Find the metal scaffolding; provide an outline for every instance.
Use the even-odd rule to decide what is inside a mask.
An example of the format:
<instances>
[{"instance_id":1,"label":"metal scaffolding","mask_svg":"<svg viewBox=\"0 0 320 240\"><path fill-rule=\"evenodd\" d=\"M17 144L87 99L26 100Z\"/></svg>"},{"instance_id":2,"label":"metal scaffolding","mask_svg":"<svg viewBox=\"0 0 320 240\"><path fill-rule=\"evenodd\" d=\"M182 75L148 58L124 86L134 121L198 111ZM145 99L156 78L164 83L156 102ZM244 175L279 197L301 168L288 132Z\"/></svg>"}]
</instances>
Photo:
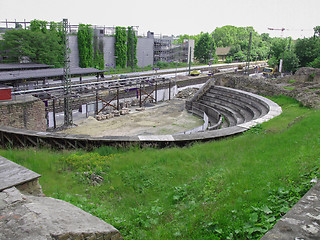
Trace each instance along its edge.
<instances>
[{"instance_id":1,"label":"metal scaffolding","mask_svg":"<svg viewBox=\"0 0 320 240\"><path fill-rule=\"evenodd\" d=\"M67 35L68 33L68 19L63 19L63 23L64 49L64 64L63 73L64 93L64 125L67 126L73 126L72 113L71 90L71 84L70 63L70 57L69 40Z\"/></svg>"}]
</instances>

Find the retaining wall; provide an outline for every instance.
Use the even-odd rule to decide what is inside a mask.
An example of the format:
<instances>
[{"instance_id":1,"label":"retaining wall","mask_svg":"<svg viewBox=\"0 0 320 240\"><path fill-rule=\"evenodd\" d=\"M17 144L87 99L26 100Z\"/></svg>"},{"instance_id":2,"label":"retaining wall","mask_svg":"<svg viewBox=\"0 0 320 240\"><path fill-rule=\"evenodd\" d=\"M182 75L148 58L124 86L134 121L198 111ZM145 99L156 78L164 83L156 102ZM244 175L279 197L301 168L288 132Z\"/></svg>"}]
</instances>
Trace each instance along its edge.
<instances>
[{"instance_id":1,"label":"retaining wall","mask_svg":"<svg viewBox=\"0 0 320 240\"><path fill-rule=\"evenodd\" d=\"M42 101L37 98L30 96L17 96L13 99L8 101L0 101L0 126L10 126L15 128L33 130L42 131L46 131L45 109L45 105Z\"/></svg>"}]
</instances>

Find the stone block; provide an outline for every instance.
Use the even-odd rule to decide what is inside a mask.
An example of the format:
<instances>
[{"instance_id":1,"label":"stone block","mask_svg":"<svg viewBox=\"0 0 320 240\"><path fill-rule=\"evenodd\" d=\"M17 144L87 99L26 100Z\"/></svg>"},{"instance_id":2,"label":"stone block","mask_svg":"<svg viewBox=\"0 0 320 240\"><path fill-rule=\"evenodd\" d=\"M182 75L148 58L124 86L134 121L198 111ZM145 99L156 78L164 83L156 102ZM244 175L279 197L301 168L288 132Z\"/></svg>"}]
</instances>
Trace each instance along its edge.
<instances>
[{"instance_id":1,"label":"stone block","mask_svg":"<svg viewBox=\"0 0 320 240\"><path fill-rule=\"evenodd\" d=\"M115 117L119 117L120 115L120 111L116 110L113 112L114 116Z\"/></svg>"},{"instance_id":2,"label":"stone block","mask_svg":"<svg viewBox=\"0 0 320 240\"><path fill-rule=\"evenodd\" d=\"M89 239L93 240L100 239L110 239L117 240L122 239L119 231L109 224L69 203L64 201L47 197L41 197L22 194L17 188L13 187L0 192L0 203L6 203L1 205L1 213L0 224L1 228L0 235L0 239L31 240L53 239L58 240L80 240Z\"/></svg>"},{"instance_id":3,"label":"stone block","mask_svg":"<svg viewBox=\"0 0 320 240\"><path fill-rule=\"evenodd\" d=\"M120 110L120 114L123 115L129 114L129 109L128 108L124 108Z\"/></svg>"}]
</instances>

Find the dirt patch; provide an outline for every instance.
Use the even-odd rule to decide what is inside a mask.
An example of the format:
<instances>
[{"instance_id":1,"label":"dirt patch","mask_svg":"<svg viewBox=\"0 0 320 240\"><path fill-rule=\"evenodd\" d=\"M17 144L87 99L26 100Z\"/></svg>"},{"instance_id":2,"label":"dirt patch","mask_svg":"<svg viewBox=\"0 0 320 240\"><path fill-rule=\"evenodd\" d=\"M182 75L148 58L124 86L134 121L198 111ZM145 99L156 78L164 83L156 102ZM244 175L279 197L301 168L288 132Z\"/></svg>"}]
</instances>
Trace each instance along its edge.
<instances>
[{"instance_id":1,"label":"dirt patch","mask_svg":"<svg viewBox=\"0 0 320 240\"><path fill-rule=\"evenodd\" d=\"M78 123L78 127L71 128L61 132L72 134L85 134L96 137L109 136L123 136L146 135L159 135L172 134L189 130L195 127L202 125L203 121L189 113L185 109L185 101L180 99L173 99L173 100L153 105L155 106L147 107L143 112L137 112L132 108L129 114L105 120L99 121L92 117L90 117Z\"/></svg>"}]
</instances>

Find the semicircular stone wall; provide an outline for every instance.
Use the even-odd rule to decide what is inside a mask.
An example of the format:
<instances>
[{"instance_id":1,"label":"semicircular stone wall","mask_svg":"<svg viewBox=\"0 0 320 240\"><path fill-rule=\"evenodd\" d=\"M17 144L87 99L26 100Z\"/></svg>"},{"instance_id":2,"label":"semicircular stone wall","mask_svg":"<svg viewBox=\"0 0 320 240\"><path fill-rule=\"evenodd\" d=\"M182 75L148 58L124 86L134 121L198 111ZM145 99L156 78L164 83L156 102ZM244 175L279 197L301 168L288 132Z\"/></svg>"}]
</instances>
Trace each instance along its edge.
<instances>
[{"instance_id":1,"label":"semicircular stone wall","mask_svg":"<svg viewBox=\"0 0 320 240\"><path fill-rule=\"evenodd\" d=\"M3 146L20 146L24 147L31 146L38 147L43 146L61 149L79 148L90 149L104 145L121 146L129 145L133 144L162 146L175 145L184 145L196 141L206 141L238 134L244 132L254 126L269 120L281 114L282 110L280 106L268 99L258 95L240 90L225 87L215 86L213 80L206 83L191 100L186 101L186 109L201 118L205 113L208 118L209 125L206 131L184 134L160 135L117 136L92 137L88 135L73 135L60 133L40 132L3 126L0 127L0 144Z\"/></svg>"}]
</instances>

